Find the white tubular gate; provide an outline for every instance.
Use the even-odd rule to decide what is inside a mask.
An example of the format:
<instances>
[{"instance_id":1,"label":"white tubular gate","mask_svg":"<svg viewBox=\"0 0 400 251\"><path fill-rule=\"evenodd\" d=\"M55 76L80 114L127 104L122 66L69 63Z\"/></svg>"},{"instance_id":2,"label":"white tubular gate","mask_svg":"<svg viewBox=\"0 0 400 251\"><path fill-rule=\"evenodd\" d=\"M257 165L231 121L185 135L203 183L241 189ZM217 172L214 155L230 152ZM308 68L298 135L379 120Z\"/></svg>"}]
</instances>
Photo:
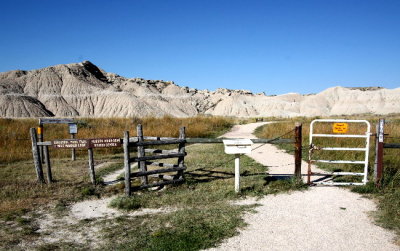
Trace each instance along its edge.
<instances>
[{"instance_id":1,"label":"white tubular gate","mask_svg":"<svg viewBox=\"0 0 400 251\"><path fill-rule=\"evenodd\" d=\"M311 163L314 162L338 164L364 164L364 173L344 172L333 172L332 175L344 175L359 176L363 176L362 183L346 182L315 182L316 184L329 185L364 185L367 183L369 150L370 140L370 123L366 120L356 120L334 119L316 119L311 122L310 127L310 132L309 139L310 145L309 164L309 168L311 168ZM319 122L324 123L364 123L368 126L365 134L356 135L344 134L314 134L314 124ZM365 148L337 147L315 147L313 143L313 137L340 138L365 138ZM365 152L365 157L363 161L353 160L321 160L317 159L313 160L312 155L313 149L332 151L360 151ZM309 169L309 175L312 173Z\"/></svg>"}]
</instances>

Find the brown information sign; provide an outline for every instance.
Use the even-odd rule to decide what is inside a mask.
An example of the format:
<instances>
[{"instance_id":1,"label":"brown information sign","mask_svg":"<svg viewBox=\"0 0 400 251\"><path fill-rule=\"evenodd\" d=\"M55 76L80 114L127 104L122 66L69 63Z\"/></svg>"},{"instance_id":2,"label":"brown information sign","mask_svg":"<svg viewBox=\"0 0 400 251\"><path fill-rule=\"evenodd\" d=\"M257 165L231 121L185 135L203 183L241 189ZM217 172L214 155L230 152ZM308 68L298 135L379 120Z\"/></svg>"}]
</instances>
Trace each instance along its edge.
<instances>
[{"instance_id":1,"label":"brown information sign","mask_svg":"<svg viewBox=\"0 0 400 251\"><path fill-rule=\"evenodd\" d=\"M85 139L64 139L62 140L56 140L52 141L52 144L54 148L88 148L89 144L89 140Z\"/></svg>"},{"instance_id":2,"label":"brown information sign","mask_svg":"<svg viewBox=\"0 0 400 251\"><path fill-rule=\"evenodd\" d=\"M103 148L116 147L120 147L121 145L121 139L119 138L97 138L93 139L68 139L56 140L52 141L52 144L54 148Z\"/></svg>"},{"instance_id":3,"label":"brown information sign","mask_svg":"<svg viewBox=\"0 0 400 251\"><path fill-rule=\"evenodd\" d=\"M333 133L347 133L348 129L348 123L334 123L333 126Z\"/></svg>"},{"instance_id":4,"label":"brown information sign","mask_svg":"<svg viewBox=\"0 0 400 251\"><path fill-rule=\"evenodd\" d=\"M90 139L89 148L95 148L112 147L120 147L121 145L121 139L119 138L97 138L95 139Z\"/></svg>"}]
</instances>

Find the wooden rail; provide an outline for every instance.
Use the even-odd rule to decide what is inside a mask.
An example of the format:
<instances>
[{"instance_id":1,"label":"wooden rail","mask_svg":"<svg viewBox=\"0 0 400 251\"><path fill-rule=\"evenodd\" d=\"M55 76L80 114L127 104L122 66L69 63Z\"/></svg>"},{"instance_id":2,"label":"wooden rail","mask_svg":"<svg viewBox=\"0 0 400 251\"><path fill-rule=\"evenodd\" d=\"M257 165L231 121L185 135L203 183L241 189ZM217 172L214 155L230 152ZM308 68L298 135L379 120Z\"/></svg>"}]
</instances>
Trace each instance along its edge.
<instances>
[{"instance_id":1,"label":"wooden rail","mask_svg":"<svg viewBox=\"0 0 400 251\"><path fill-rule=\"evenodd\" d=\"M120 148L120 142L123 142L122 146L124 151L125 192L127 195L131 195L132 191L140 189L177 183L184 180L184 171L186 168L184 159L187 154L185 150L186 143L208 144L223 143L223 138L186 138L185 127L180 128L179 133L179 138L144 136L142 125L137 125L137 137L130 137L128 131L124 132L124 136L118 143ZM35 128L31 128L32 151L37 177L39 183L45 183L42 162L46 165L47 183L53 182L49 152L49 146L53 146L53 141L48 141L38 142L38 136ZM250 139L255 143L267 143L272 144L295 143L295 176L300 178L301 172L301 151L301 124L296 126L296 135L295 139ZM88 151L88 170L91 182L96 183L93 152L93 144L87 144L86 148ZM149 184L149 175L176 172L172 180L164 180L161 182ZM178 150L163 150L150 148L146 149L146 147L160 145L169 145L172 144L178 144ZM177 158L177 164L157 162L151 160L167 159L169 158ZM131 162L138 162L139 172L131 172ZM131 180L133 178L140 178L142 185L133 187ZM137 157L130 158L130 151L132 147L137 147ZM160 168L155 170L147 170L147 166L154 166ZM94 139L76 139L89 141ZM55 142L53 147L59 147Z\"/></svg>"},{"instance_id":2,"label":"wooden rail","mask_svg":"<svg viewBox=\"0 0 400 251\"><path fill-rule=\"evenodd\" d=\"M159 162L152 162L146 161L146 165L156 166L161 167L178 167L178 164L161 163Z\"/></svg>"},{"instance_id":3,"label":"wooden rail","mask_svg":"<svg viewBox=\"0 0 400 251\"><path fill-rule=\"evenodd\" d=\"M176 150L168 150L152 149L145 149L146 154L147 153L158 154L165 154L176 153Z\"/></svg>"},{"instance_id":4,"label":"wooden rail","mask_svg":"<svg viewBox=\"0 0 400 251\"><path fill-rule=\"evenodd\" d=\"M226 139L224 138L186 138L185 141L187 143L193 144L194 143L206 144L208 143L212 144L217 143L223 143L223 139ZM295 143L295 139L257 139L259 138L250 140L254 143L261 143L278 144L282 144L287 143L285 144ZM174 140L178 142L184 142L176 138L162 137L144 137L144 140L156 140L162 142L170 142L164 144L172 144L170 140ZM129 143L133 143L135 144L130 144L130 146L137 146L139 145L144 146L151 145L151 143L144 143L137 144L137 137L130 137L129 139ZM53 142L49 141L46 141L42 142L37 142L38 147L39 146L51 146ZM151 153L151 149L145 149L146 152ZM152 149L154 150L159 150L157 149Z\"/></svg>"},{"instance_id":5,"label":"wooden rail","mask_svg":"<svg viewBox=\"0 0 400 251\"><path fill-rule=\"evenodd\" d=\"M183 143L187 142L183 139L176 139L172 140L163 140L145 141L139 141L134 143L130 143L130 146L148 146L161 145L165 145L176 144Z\"/></svg>"},{"instance_id":6,"label":"wooden rail","mask_svg":"<svg viewBox=\"0 0 400 251\"><path fill-rule=\"evenodd\" d=\"M137 172L131 173L131 177L135 177L146 176L154 174L164 173L173 172L177 171L186 170L186 167L174 167L172 168L164 169L152 170L144 172Z\"/></svg>"},{"instance_id":7,"label":"wooden rail","mask_svg":"<svg viewBox=\"0 0 400 251\"><path fill-rule=\"evenodd\" d=\"M185 147L186 142L185 129L184 127L179 129L179 138L161 137L147 137L143 135L143 129L140 123L137 127L137 137L129 137L129 133L127 130L124 134L123 144L124 152L125 180L125 191L126 195L130 196L134 190L138 190L153 187L158 187L170 184L178 183L184 181L183 171L187 168L184 164L184 157L186 156ZM169 173L171 172L176 172L172 180L166 180L164 179L160 182L149 184L149 176L151 175L165 173ZM174 150L146 149L144 148L148 146L165 145L170 145L172 144L178 144L178 151ZM150 160L166 159L168 158L177 158L177 164L171 164L155 162L151 162ZM131 162L138 162L139 171L131 173ZM141 182L141 186L131 186L132 182L131 181L132 178L140 178ZM137 156L130 158L130 147L137 147ZM161 169L151 170L147 170L148 165L159 167ZM150 153L154 155L146 156L146 153Z\"/></svg>"},{"instance_id":8,"label":"wooden rail","mask_svg":"<svg viewBox=\"0 0 400 251\"><path fill-rule=\"evenodd\" d=\"M383 149L384 148L399 149L400 148L400 144L392 143L384 143L383 145Z\"/></svg>"},{"instance_id":9,"label":"wooden rail","mask_svg":"<svg viewBox=\"0 0 400 251\"><path fill-rule=\"evenodd\" d=\"M133 162L139 162L151 160L164 159L170 158L174 158L186 156L186 153L174 153L170 154L158 155L151 156L147 156L131 158L130 161Z\"/></svg>"}]
</instances>

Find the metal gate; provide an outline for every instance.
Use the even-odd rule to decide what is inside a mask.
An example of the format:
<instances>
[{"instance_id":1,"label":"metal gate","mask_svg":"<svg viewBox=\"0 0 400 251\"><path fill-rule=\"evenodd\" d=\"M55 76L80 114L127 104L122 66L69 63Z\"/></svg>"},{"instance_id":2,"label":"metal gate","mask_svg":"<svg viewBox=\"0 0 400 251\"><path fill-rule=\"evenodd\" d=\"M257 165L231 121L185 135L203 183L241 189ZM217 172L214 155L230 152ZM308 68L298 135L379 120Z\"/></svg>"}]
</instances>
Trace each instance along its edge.
<instances>
[{"instance_id":1,"label":"metal gate","mask_svg":"<svg viewBox=\"0 0 400 251\"><path fill-rule=\"evenodd\" d=\"M366 120L356 120L334 119L316 119L311 122L310 127L310 133L309 137L310 147L309 154L308 177L308 183L311 183L311 178L309 177L313 174L311 171L311 164L314 162L324 163L341 164L347 164L364 165L364 170L362 173L350 172L334 172L330 175L340 175L363 176L362 183L352 182L338 182L328 181L314 182L315 184L330 185L364 185L367 183L368 167L369 150L370 138L370 123ZM365 138L365 147L360 148L348 147L318 147L313 143L313 139L317 137L334 138L347 138L350 140L356 138ZM318 150L319 151L359 151L364 152L364 160L334 160L312 159L313 152ZM363 134L346 134L348 127L348 123L361 123L366 124L367 128L366 132ZM314 133L314 123L332 123L332 134L320 134Z\"/></svg>"}]
</instances>

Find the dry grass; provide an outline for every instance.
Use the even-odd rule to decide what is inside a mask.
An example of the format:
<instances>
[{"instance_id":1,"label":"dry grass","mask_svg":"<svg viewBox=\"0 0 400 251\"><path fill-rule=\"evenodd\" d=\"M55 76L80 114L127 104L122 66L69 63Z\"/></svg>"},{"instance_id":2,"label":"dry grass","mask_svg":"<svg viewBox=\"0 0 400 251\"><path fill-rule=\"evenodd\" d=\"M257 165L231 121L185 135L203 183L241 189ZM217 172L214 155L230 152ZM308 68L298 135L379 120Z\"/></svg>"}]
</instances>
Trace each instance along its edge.
<instances>
[{"instance_id":1,"label":"dry grass","mask_svg":"<svg viewBox=\"0 0 400 251\"><path fill-rule=\"evenodd\" d=\"M167 116L160 118L154 118L150 117L141 119L137 118L95 118L87 118L77 119L78 123L78 131L77 138L114 137L123 137L123 132L129 130L131 135L136 135L136 128L137 124L142 124L144 129L145 136L158 136L177 137L179 127L185 126L187 130L187 137L212 137L232 126L234 120L221 117L207 117L175 118ZM29 128L38 126L38 119L0 119L0 147L1 151L0 158L0 162L5 163L31 159L31 144L29 132ZM44 126L44 140L64 139L70 138L67 125L48 124ZM59 150L51 152L51 156L57 158L66 157L70 155L70 150ZM100 152L107 154L115 153L121 150L111 149L101 149ZM78 151L78 155L86 155L85 151Z\"/></svg>"},{"instance_id":2,"label":"dry grass","mask_svg":"<svg viewBox=\"0 0 400 251\"><path fill-rule=\"evenodd\" d=\"M72 163L69 158L70 150L51 149L52 171L56 182L50 185L37 185L36 176L32 161L32 156L30 150L31 144L30 140L15 140L22 138L28 138L28 131L30 127L36 126L37 120L29 119L0 119L0 126L1 130L0 143L1 154L0 167L0 202L0 216L15 211L32 209L52 201L78 200L86 196L86 191L90 185L87 172L87 151L78 151L78 159ZM142 122L145 135L154 136L177 136L179 126L186 126L188 137L212 137L229 129L234 121L217 117L201 117L177 119L169 117L162 118L128 119L79 119L78 138L107 137L121 137L124 130L129 130L132 135L136 135L136 125ZM122 164L122 149L117 148L111 149L95 149L95 164L110 160ZM66 138L68 134L66 125L45 125L45 140L61 138ZM98 170L100 174L105 171L109 172L113 171L115 167L105 170Z\"/></svg>"},{"instance_id":3,"label":"dry grass","mask_svg":"<svg viewBox=\"0 0 400 251\"><path fill-rule=\"evenodd\" d=\"M85 221L72 225L65 224L53 227L52 231L73 231L78 234L84 232L86 224L94 224L100 231L103 246L98 249L138 250L136 249L164 250L201 249L211 247L223 239L235 235L238 226L243 226L242 214L251 207L233 205L228 201L247 195L255 196L305 188L295 181L277 182L265 178L265 167L246 156L240 159L246 169L242 170L241 185L242 191L240 195L233 192L234 175L232 169L233 157L225 154L221 144L202 145L198 144L187 148L189 154L184 160L189 169L185 172L186 182L177 186L172 186L160 191L142 191L131 198L136 199L141 207L180 207L179 212L127 218L104 219ZM38 231L38 220L42 214L55 214L61 216L68 213L68 206L76 201L116 194L123 194L123 183L113 186L91 185L87 173L87 156L73 162L66 158L52 158L53 173L56 182L52 184L38 185L35 180L36 175L31 161L21 161L0 165L0 198L0 222L3 226L0 230L0 249L19 249L22 240L29 245L25 249L51 250L90 249L86 244L73 244L67 240L37 247L35 242L47 235ZM212 136L227 129L231 124L230 120L211 118L195 118L173 121L165 119L147 123L154 125L154 130L143 121L145 133L162 129L168 133L153 132L157 136L176 136L177 128L182 124L187 126L190 137ZM95 153L95 165L105 161L113 164L95 172L98 176L107 174L122 165L123 158L121 154L104 155ZM87 126L97 126L97 132L104 132L100 128L112 127L105 120L95 121L86 120ZM132 206L132 202L127 199L124 205ZM176 123L174 127L167 128L171 123ZM200 125L206 127L201 130ZM89 238L88 243L94 241Z\"/></svg>"}]
</instances>

